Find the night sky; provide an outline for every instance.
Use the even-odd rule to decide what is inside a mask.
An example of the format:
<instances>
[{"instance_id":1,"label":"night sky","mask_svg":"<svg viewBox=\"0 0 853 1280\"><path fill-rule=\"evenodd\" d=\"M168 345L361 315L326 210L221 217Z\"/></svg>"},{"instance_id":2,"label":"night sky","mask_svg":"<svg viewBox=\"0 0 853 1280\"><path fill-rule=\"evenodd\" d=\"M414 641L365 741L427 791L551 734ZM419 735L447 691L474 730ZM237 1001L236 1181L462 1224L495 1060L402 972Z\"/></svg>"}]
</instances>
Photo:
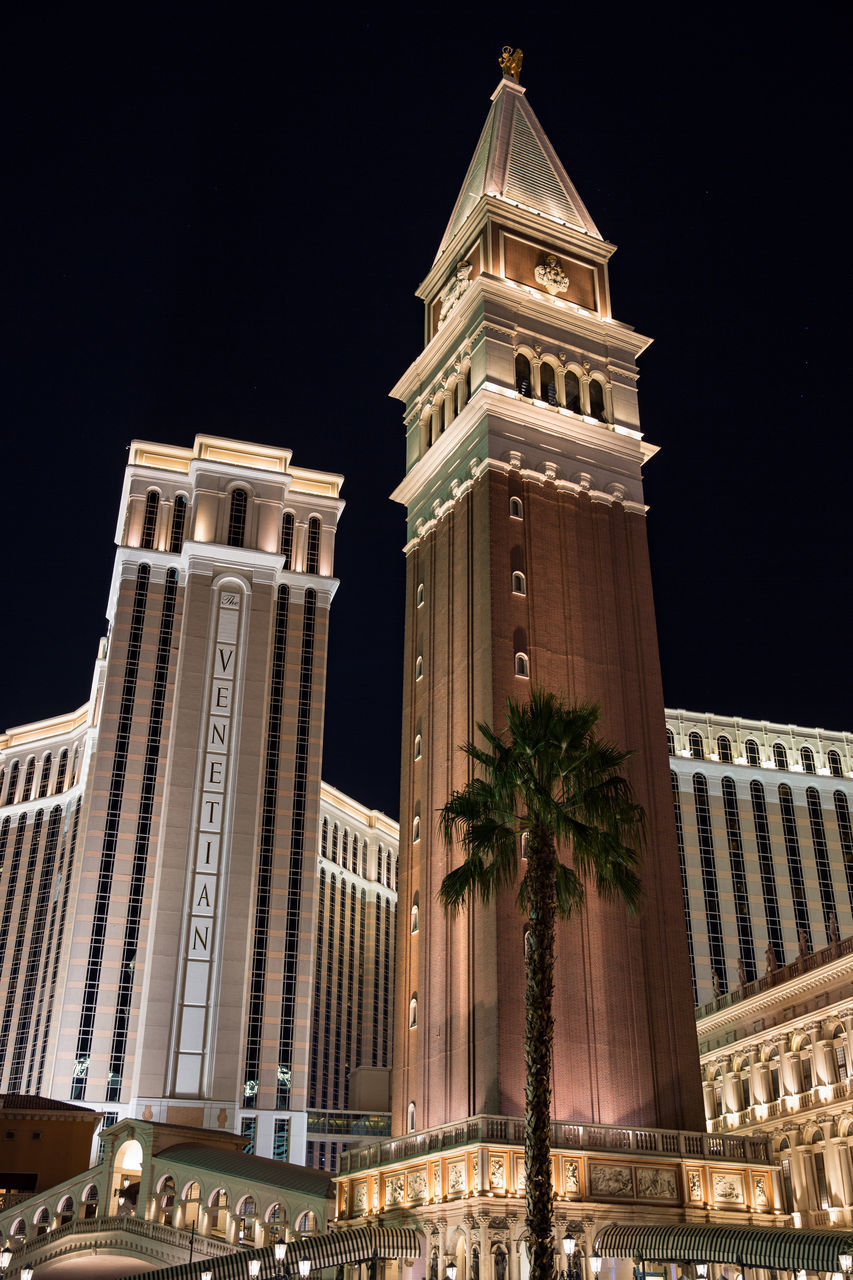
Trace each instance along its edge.
<instances>
[{"instance_id":1,"label":"night sky","mask_svg":"<svg viewBox=\"0 0 853 1280\"><path fill-rule=\"evenodd\" d=\"M620 246L610 267L614 314L656 340L641 362L640 403L645 438L663 447L645 473L666 703L670 706L853 730L848 648L851 439L844 373L835 362L845 347L849 252L842 123L847 117L844 32L806 10L788 27L779 8L650 5L619 17L616 10L481 9L405 8L393 22L371 5L339 17L317 5L284 23L283 10L181 6L171 11L30 8L5 28L4 248L8 259L2 348L4 649L0 718L4 727L72 709L85 700L104 618L126 446L133 437L186 445L201 431L292 447L294 464L344 472L346 505L337 544L338 593L332 608L324 778L364 802L398 812L404 520L387 496L403 474L402 408L386 394L422 346L422 308L412 293L429 269L500 77L496 58L503 42L522 45L527 96L603 235Z\"/></svg>"}]
</instances>

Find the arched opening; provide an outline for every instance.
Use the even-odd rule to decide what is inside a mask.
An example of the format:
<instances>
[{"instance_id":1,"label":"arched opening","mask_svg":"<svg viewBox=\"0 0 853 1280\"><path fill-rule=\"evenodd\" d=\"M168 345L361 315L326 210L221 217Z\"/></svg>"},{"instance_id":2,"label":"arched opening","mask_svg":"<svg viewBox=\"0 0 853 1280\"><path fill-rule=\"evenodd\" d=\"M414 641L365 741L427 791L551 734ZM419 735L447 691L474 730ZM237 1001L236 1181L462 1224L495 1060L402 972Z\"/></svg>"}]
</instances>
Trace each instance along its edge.
<instances>
[{"instance_id":1,"label":"arched opening","mask_svg":"<svg viewBox=\"0 0 853 1280\"><path fill-rule=\"evenodd\" d=\"M118 1216L131 1216L135 1214L139 1192L143 1155L141 1144L135 1139L127 1139L115 1152L113 1167L113 1181L111 1195L111 1208Z\"/></svg>"},{"instance_id":2,"label":"arched opening","mask_svg":"<svg viewBox=\"0 0 853 1280\"><path fill-rule=\"evenodd\" d=\"M420 760L422 755L422 736L419 732L415 737L414 746L414 760Z\"/></svg>"},{"instance_id":3,"label":"arched opening","mask_svg":"<svg viewBox=\"0 0 853 1280\"><path fill-rule=\"evenodd\" d=\"M772 751L774 764L777 769L787 770L788 766L788 758L786 749L782 743L777 742L773 744Z\"/></svg>"},{"instance_id":4,"label":"arched opening","mask_svg":"<svg viewBox=\"0 0 853 1280\"><path fill-rule=\"evenodd\" d=\"M511 518L519 519L519 520L523 519L523 505L521 499L517 497L510 497L509 512Z\"/></svg>"},{"instance_id":5,"label":"arched opening","mask_svg":"<svg viewBox=\"0 0 853 1280\"><path fill-rule=\"evenodd\" d=\"M175 1197L175 1183L172 1175L166 1175L160 1182L157 1195L157 1220L161 1223L169 1226L173 1225Z\"/></svg>"},{"instance_id":6,"label":"arched opening","mask_svg":"<svg viewBox=\"0 0 853 1280\"><path fill-rule=\"evenodd\" d=\"M424 665L422 656L418 655L415 666L415 677L416 681L421 679L423 677Z\"/></svg>"},{"instance_id":7,"label":"arched opening","mask_svg":"<svg viewBox=\"0 0 853 1280\"><path fill-rule=\"evenodd\" d=\"M668 753L671 757L675 755L675 737L673 731L667 727L666 732Z\"/></svg>"},{"instance_id":8,"label":"arched opening","mask_svg":"<svg viewBox=\"0 0 853 1280\"><path fill-rule=\"evenodd\" d=\"M700 760L704 759L704 747L701 735L697 732L691 732L688 739L691 758Z\"/></svg>"},{"instance_id":9,"label":"arched opening","mask_svg":"<svg viewBox=\"0 0 853 1280\"><path fill-rule=\"evenodd\" d=\"M75 1211L75 1204L72 1196L69 1195L62 1198L57 1207L57 1226L61 1226L73 1220Z\"/></svg>"},{"instance_id":10,"label":"arched opening","mask_svg":"<svg viewBox=\"0 0 853 1280\"><path fill-rule=\"evenodd\" d=\"M589 393L590 415L600 421L606 421L605 403L604 396L604 389L600 381L595 378L591 378L589 384Z\"/></svg>"},{"instance_id":11,"label":"arched opening","mask_svg":"<svg viewBox=\"0 0 853 1280\"><path fill-rule=\"evenodd\" d=\"M800 1054L801 1088L802 1092L807 1093L811 1091L813 1087L813 1071L811 1041L807 1036L801 1043L799 1047Z\"/></svg>"},{"instance_id":12,"label":"arched opening","mask_svg":"<svg viewBox=\"0 0 853 1280\"><path fill-rule=\"evenodd\" d=\"M90 1184L84 1192L82 1199L82 1217L87 1220L98 1217L99 1199L99 1193L96 1185Z\"/></svg>"},{"instance_id":13,"label":"arched opening","mask_svg":"<svg viewBox=\"0 0 853 1280\"><path fill-rule=\"evenodd\" d=\"M294 513L285 511L282 517L280 536L280 554L283 560L282 569L287 570L293 570L294 517Z\"/></svg>"},{"instance_id":14,"label":"arched opening","mask_svg":"<svg viewBox=\"0 0 853 1280\"><path fill-rule=\"evenodd\" d=\"M815 759L813 750L808 746L802 746L800 753L802 767L804 772L810 774L815 774L816 770L815 765Z\"/></svg>"},{"instance_id":15,"label":"arched opening","mask_svg":"<svg viewBox=\"0 0 853 1280\"><path fill-rule=\"evenodd\" d=\"M33 1223L36 1237L45 1235L49 1231L50 1225L50 1213L46 1206L41 1206L34 1216Z\"/></svg>"},{"instance_id":16,"label":"arched opening","mask_svg":"<svg viewBox=\"0 0 853 1280\"><path fill-rule=\"evenodd\" d=\"M417 996L413 995L410 1000L409 1011L409 1028L414 1030L417 1026Z\"/></svg>"},{"instance_id":17,"label":"arched opening","mask_svg":"<svg viewBox=\"0 0 853 1280\"><path fill-rule=\"evenodd\" d=\"M529 668L529 658L524 652L517 652L515 655L515 663L514 672L516 677L523 678L529 678L530 673Z\"/></svg>"},{"instance_id":18,"label":"arched opening","mask_svg":"<svg viewBox=\"0 0 853 1280\"><path fill-rule=\"evenodd\" d=\"M212 1195L208 1203L209 1234L223 1240L227 1240L228 1213L229 1209L228 1194L225 1188L219 1188Z\"/></svg>"},{"instance_id":19,"label":"arched opening","mask_svg":"<svg viewBox=\"0 0 853 1280\"><path fill-rule=\"evenodd\" d=\"M257 1206L255 1200L250 1194L242 1199L237 1209L238 1221L238 1240L251 1245L255 1243L257 1215Z\"/></svg>"},{"instance_id":20,"label":"arched opening","mask_svg":"<svg viewBox=\"0 0 853 1280\"><path fill-rule=\"evenodd\" d=\"M68 749L64 748L60 753L58 765L55 792L59 793L63 792L66 788L67 783Z\"/></svg>"},{"instance_id":21,"label":"arched opening","mask_svg":"<svg viewBox=\"0 0 853 1280\"><path fill-rule=\"evenodd\" d=\"M48 751L43 758L41 766L37 798L43 798L47 796L52 762L52 755Z\"/></svg>"},{"instance_id":22,"label":"arched opening","mask_svg":"<svg viewBox=\"0 0 853 1280\"><path fill-rule=\"evenodd\" d=\"M170 537L169 549L171 553L179 553L183 544L185 528L187 507L187 498L179 493L174 499Z\"/></svg>"},{"instance_id":23,"label":"arched opening","mask_svg":"<svg viewBox=\"0 0 853 1280\"><path fill-rule=\"evenodd\" d=\"M771 1052L768 1059L768 1070L770 1097L769 1101L779 1100L780 1096L780 1060L778 1048L774 1048Z\"/></svg>"},{"instance_id":24,"label":"arched opening","mask_svg":"<svg viewBox=\"0 0 853 1280\"><path fill-rule=\"evenodd\" d=\"M296 1232L303 1235L316 1233L318 1229L318 1221L315 1213L311 1210L306 1210L296 1219L295 1228Z\"/></svg>"},{"instance_id":25,"label":"arched opening","mask_svg":"<svg viewBox=\"0 0 853 1280\"><path fill-rule=\"evenodd\" d=\"M419 930L419 895L416 891L411 910L411 934L416 934Z\"/></svg>"},{"instance_id":26,"label":"arched opening","mask_svg":"<svg viewBox=\"0 0 853 1280\"><path fill-rule=\"evenodd\" d=\"M848 1076L848 1069L846 1045L846 1035L842 1026L838 1026L834 1031L832 1045L834 1053L837 1077L838 1081L845 1081Z\"/></svg>"},{"instance_id":27,"label":"arched opening","mask_svg":"<svg viewBox=\"0 0 853 1280\"><path fill-rule=\"evenodd\" d=\"M576 413L581 413L580 385L578 376L573 370L567 370L565 376L565 382L566 408Z\"/></svg>"},{"instance_id":28,"label":"arched opening","mask_svg":"<svg viewBox=\"0 0 853 1280\"><path fill-rule=\"evenodd\" d=\"M717 752L720 762L729 764L733 763L732 743L728 736L724 735L719 735L716 742L717 748Z\"/></svg>"},{"instance_id":29,"label":"arched opening","mask_svg":"<svg viewBox=\"0 0 853 1280\"><path fill-rule=\"evenodd\" d=\"M32 791L35 769L35 757L31 756L28 760L26 766L23 784L21 788L20 801L23 802L29 801L32 797Z\"/></svg>"},{"instance_id":30,"label":"arched opening","mask_svg":"<svg viewBox=\"0 0 853 1280\"><path fill-rule=\"evenodd\" d=\"M24 1218L17 1218L11 1229L10 1234L11 1239L21 1242L25 1241L27 1237L26 1224Z\"/></svg>"},{"instance_id":31,"label":"arched opening","mask_svg":"<svg viewBox=\"0 0 853 1280\"><path fill-rule=\"evenodd\" d=\"M760 755L758 745L752 738L745 741L745 751L747 764L754 767L760 767Z\"/></svg>"},{"instance_id":32,"label":"arched opening","mask_svg":"<svg viewBox=\"0 0 853 1280\"><path fill-rule=\"evenodd\" d=\"M200 1214L201 1192L199 1183L192 1180L185 1188L182 1196L183 1212L182 1216L184 1229L198 1229Z\"/></svg>"},{"instance_id":33,"label":"arched opening","mask_svg":"<svg viewBox=\"0 0 853 1280\"><path fill-rule=\"evenodd\" d=\"M425 596L424 595L424 585L422 582L418 584L416 599L416 607L420 608L424 603Z\"/></svg>"},{"instance_id":34,"label":"arched opening","mask_svg":"<svg viewBox=\"0 0 853 1280\"><path fill-rule=\"evenodd\" d=\"M409 1103L407 1110L407 1132L414 1132L416 1128L416 1107L413 1101Z\"/></svg>"},{"instance_id":35,"label":"arched opening","mask_svg":"<svg viewBox=\"0 0 853 1280\"><path fill-rule=\"evenodd\" d=\"M159 493L155 490L149 490L146 497L140 546L145 549L153 549L159 505Z\"/></svg>"},{"instance_id":36,"label":"arched opening","mask_svg":"<svg viewBox=\"0 0 853 1280\"><path fill-rule=\"evenodd\" d=\"M832 777L843 777L843 773L841 757L838 751L834 750L830 750L827 754L827 763Z\"/></svg>"},{"instance_id":37,"label":"arched opening","mask_svg":"<svg viewBox=\"0 0 853 1280\"><path fill-rule=\"evenodd\" d=\"M246 520L248 503L248 496L245 489L237 488L231 492L227 538L227 545L231 547L243 547L245 539Z\"/></svg>"},{"instance_id":38,"label":"arched opening","mask_svg":"<svg viewBox=\"0 0 853 1280\"><path fill-rule=\"evenodd\" d=\"M541 399L551 406L556 407L558 403L557 393L556 376L554 369L550 363L543 362L540 367L540 395Z\"/></svg>"},{"instance_id":39,"label":"arched opening","mask_svg":"<svg viewBox=\"0 0 853 1280\"><path fill-rule=\"evenodd\" d=\"M526 595L526 584L525 575L519 571L512 572L512 592L523 596Z\"/></svg>"},{"instance_id":40,"label":"arched opening","mask_svg":"<svg viewBox=\"0 0 853 1280\"><path fill-rule=\"evenodd\" d=\"M318 574L320 570L319 564L321 535L321 521L319 517L313 515L308 522L306 549L306 572L312 574Z\"/></svg>"},{"instance_id":41,"label":"arched opening","mask_svg":"<svg viewBox=\"0 0 853 1280\"><path fill-rule=\"evenodd\" d=\"M521 396L530 397L532 393L532 380L530 363L526 355L520 352L515 356L515 370L516 390Z\"/></svg>"}]
</instances>

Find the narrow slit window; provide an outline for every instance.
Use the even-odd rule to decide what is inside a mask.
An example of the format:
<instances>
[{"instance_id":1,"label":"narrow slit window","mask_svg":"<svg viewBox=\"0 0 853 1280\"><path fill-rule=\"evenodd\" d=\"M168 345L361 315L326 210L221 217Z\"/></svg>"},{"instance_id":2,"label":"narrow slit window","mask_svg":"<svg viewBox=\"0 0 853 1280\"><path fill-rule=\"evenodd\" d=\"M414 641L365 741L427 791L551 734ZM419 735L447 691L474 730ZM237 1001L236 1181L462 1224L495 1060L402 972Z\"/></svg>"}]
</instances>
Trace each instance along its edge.
<instances>
[{"instance_id":1,"label":"narrow slit window","mask_svg":"<svg viewBox=\"0 0 853 1280\"><path fill-rule=\"evenodd\" d=\"M238 488L231 493L227 539L227 545L233 547L244 547L247 509L247 494L245 490Z\"/></svg>"},{"instance_id":2,"label":"narrow slit window","mask_svg":"<svg viewBox=\"0 0 853 1280\"><path fill-rule=\"evenodd\" d=\"M515 656L515 676L523 678L529 678L529 659L527 655L519 652Z\"/></svg>"},{"instance_id":3,"label":"narrow slit window","mask_svg":"<svg viewBox=\"0 0 853 1280\"><path fill-rule=\"evenodd\" d=\"M526 595L526 584L525 575L519 571L512 572L512 592L523 596Z\"/></svg>"},{"instance_id":4,"label":"narrow slit window","mask_svg":"<svg viewBox=\"0 0 853 1280\"><path fill-rule=\"evenodd\" d=\"M147 492L143 521L143 525L140 546L146 549L153 549L159 505L159 494L154 489Z\"/></svg>"}]
</instances>

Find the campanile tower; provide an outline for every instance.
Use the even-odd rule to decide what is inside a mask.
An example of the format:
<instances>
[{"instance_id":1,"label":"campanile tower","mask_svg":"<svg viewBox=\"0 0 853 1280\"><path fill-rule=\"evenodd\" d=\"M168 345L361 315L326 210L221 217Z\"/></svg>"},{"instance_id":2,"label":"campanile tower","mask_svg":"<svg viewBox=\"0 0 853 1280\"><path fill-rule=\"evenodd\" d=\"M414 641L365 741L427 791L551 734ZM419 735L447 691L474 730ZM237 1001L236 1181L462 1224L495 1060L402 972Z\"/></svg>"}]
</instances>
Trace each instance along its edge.
<instances>
[{"instance_id":1,"label":"campanile tower","mask_svg":"<svg viewBox=\"0 0 853 1280\"><path fill-rule=\"evenodd\" d=\"M643 907L636 920L590 896L586 915L558 928L553 1105L557 1120L698 1130L704 1128L678 858L664 732L664 711L646 536L641 467L656 452L639 430L636 360L650 342L611 314L607 264L615 247L603 240L516 81L504 77L493 96L491 110L430 273L418 290L426 311L425 348L391 393L405 403L406 475L394 495L408 513L398 970L392 1109L394 1133L449 1124L474 1115L520 1116L524 1110L523 1022L524 1018L523 924L510 891L487 909L478 904L450 923L437 900L438 887L459 852L448 856L436 831L436 812L467 776L467 761L458 750L482 720L500 726L507 697L524 698L534 686L601 703L603 735L636 753L627 770L649 820Z\"/></svg>"}]
</instances>

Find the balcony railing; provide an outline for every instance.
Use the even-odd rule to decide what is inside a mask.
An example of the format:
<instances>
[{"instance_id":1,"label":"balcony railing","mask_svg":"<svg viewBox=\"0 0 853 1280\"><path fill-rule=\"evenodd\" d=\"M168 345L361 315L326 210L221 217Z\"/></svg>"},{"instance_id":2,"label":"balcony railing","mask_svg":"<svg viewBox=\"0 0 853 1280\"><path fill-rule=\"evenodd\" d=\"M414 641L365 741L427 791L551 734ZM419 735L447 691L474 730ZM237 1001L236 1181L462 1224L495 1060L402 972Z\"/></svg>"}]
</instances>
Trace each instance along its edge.
<instances>
[{"instance_id":1,"label":"balcony railing","mask_svg":"<svg viewBox=\"0 0 853 1280\"><path fill-rule=\"evenodd\" d=\"M719 1011L748 999L753 996L778 986L796 977L820 968L844 956L853 954L853 937L848 937L825 947L806 956L801 956L792 962L764 975L752 982L731 989L701 1006L697 1006L695 1016L698 1021Z\"/></svg>"},{"instance_id":2,"label":"balcony railing","mask_svg":"<svg viewBox=\"0 0 853 1280\"><path fill-rule=\"evenodd\" d=\"M551 1145L554 1150L632 1152L676 1155L766 1163L770 1162L769 1142L763 1138L736 1135L600 1125L558 1123L551 1124ZM344 1174L363 1169L393 1164L462 1145L497 1143L523 1148L524 1142L524 1121L519 1118L477 1116L462 1122L351 1149L342 1153L340 1159L340 1172Z\"/></svg>"}]
</instances>

